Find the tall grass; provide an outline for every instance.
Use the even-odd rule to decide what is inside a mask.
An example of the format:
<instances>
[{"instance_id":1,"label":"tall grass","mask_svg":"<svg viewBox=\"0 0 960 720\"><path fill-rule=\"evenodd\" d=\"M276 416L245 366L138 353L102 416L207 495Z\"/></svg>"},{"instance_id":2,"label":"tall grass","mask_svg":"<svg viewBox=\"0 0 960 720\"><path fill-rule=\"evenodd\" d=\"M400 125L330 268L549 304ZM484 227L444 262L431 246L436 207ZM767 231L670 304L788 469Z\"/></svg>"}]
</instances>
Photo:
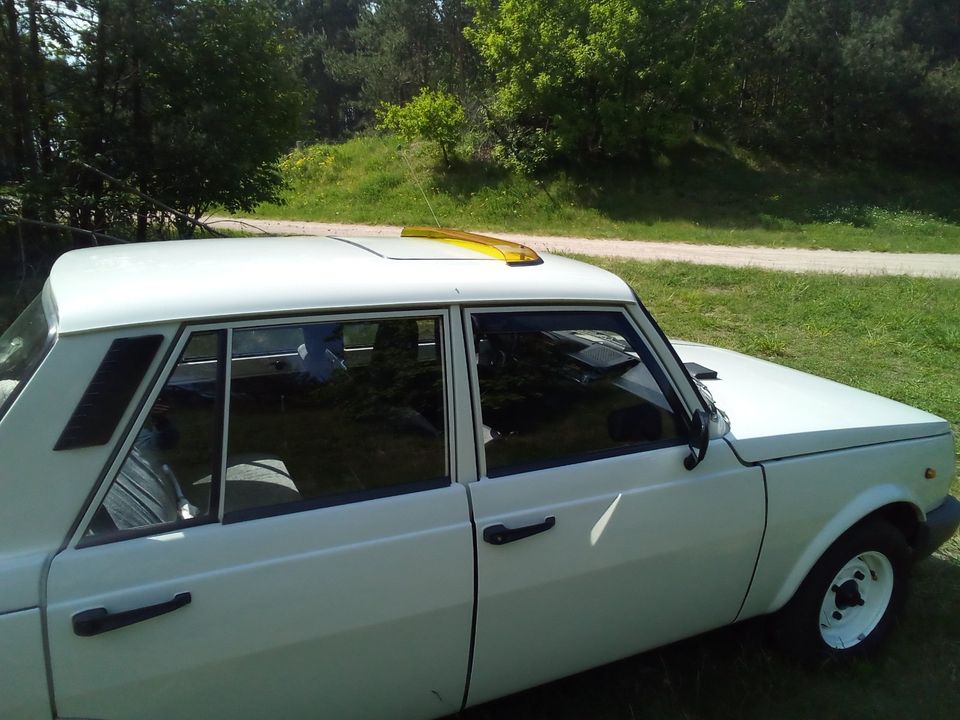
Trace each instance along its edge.
<instances>
[{"instance_id":1,"label":"tall grass","mask_svg":"<svg viewBox=\"0 0 960 720\"><path fill-rule=\"evenodd\" d=\"M829 173L810 168L788 167L700 144L654 163L621 164L572 172L556 170L533 179L488 163L461 160L446 168L428 145L413 145L400 152L394 139L370 136L335 145L314 145L290 154L281 164L286 182L285 205L262 205L257 213L264 217L384 224L433 224L433 216L416 182L421 184L442 225L463 228L661 241L912 252L960 252L960 177L929 174L870 170Z\"/></svg>"}]
</instances>

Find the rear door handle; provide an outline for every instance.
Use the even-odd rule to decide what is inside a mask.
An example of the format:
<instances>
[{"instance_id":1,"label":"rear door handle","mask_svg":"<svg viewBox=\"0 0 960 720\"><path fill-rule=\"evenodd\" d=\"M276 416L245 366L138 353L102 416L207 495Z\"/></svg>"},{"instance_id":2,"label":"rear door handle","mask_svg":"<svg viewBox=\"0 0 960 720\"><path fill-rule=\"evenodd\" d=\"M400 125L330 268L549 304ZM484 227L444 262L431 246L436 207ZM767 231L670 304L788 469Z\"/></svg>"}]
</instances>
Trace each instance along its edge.
<instances>
[{"instance_id":1,"label":"rear door handle","mask_svg":"<svg viewBox=\"0 0 960 720\"><path fill-rule=\"evenodd\" d=\"M492 525L483 529L483 538L485 542L495 545L502 545L532 536L546 531L554 527L557 519L553 516L548 516L543 522L516 528L508 528L502 524Z\"/></svg>"},{"instance_id":2,"label":"rear door handle","mask_svg":"<svg viewBox=\"0 0 960 720\"><path fill-rule=\"evenodd\" d=\"M72 618L73 628L76 635L86 637L92 636L123 627L165 614L190 604L192 598L189 592L178 593L172 600L121 612L111 613L101 607L83 611L75 614Z\"/></svg>"}]
</instances>

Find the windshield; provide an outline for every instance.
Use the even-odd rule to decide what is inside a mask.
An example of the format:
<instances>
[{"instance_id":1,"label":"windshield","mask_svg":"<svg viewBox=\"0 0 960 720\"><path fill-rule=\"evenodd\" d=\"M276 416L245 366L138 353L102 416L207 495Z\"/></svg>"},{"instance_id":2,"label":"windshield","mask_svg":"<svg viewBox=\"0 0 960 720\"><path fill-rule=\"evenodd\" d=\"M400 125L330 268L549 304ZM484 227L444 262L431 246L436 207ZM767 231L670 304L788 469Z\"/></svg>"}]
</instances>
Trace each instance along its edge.
<instances>
[{"instance_id":1,"label":"windshield","mask_svg":"<svg viewBox=\"0 0 960 720\"><path fill-rule=\"evenodd\" d=\"M5 413L19 387L25 383L39 364L49 345L48 340L53 336L43 308L41 299L38 295L0 337L0 418Z\"/></svg>"}]
</instances>

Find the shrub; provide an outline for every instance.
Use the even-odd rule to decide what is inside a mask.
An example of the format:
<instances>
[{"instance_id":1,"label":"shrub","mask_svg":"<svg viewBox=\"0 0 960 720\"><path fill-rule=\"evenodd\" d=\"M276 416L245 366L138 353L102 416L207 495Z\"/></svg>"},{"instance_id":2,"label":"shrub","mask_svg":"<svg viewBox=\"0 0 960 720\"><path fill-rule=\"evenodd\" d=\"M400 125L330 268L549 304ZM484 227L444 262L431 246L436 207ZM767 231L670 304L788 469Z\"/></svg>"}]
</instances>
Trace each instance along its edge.
<instances>
[{"instance_id":1,"label":"shrub","mask_svg":"<svg viewBox=\"0 0 960 720\"><path fill-rule=\"evenodd\" d=\"M449 166L449 157L465 123L465 111L455 96L440 90L432 90L423 87L418 94L406 104L382 103L377 111L378 127L393 132L406 142L421 139L436 142L439 146L445 162Z\"/></svg>"}]
</instances>

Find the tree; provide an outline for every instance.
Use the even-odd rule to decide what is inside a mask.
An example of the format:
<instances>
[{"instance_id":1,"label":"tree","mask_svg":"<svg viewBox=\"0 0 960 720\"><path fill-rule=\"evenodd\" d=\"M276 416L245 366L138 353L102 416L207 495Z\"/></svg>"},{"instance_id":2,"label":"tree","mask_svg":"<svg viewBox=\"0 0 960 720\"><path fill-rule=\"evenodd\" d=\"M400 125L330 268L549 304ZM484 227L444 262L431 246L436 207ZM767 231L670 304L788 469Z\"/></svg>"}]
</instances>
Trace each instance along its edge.
<instances>
[{"instance_id":1,"label":"tree","mask_svg":"<svg viewBox=\"0 0 960 720\"><path fill-rule=\"evenodd\" d=\"M350 33L353 43L352 51L328 54L334 76L344 82L353 83L360 87L356 110L362 124L363 118L370 119L382 102L404 103L410 100L424 87L448 87L463 93L472 85L478 70L475 50L463 39L463 31L473 14L462 0L379 0L363 4L356 28Z\"/></svg>"},{"instance_id":2,"label":"tree","mask_svg":"<svg viewBox=\"0 0 960 720\"><path fill-rule=\"evenodd\" d=\"M360 88L355 79L343 79L335 75L330 63L336 64L338 57L353 53L355 46L353 35L360 17L361 0L280 0L280 5L291 27L299 35L300 74L312 94L312 106L309 111L310 123L317 136L324 138L338 138L355 127L356 121L352 108L356 103Z\"/></svg>"},{"instance_id":3,"label":"tree","mask_svg":"<svg viewBox=\"0 0 960 720\"><path fill-rule=\"evenodd\" d=\"M97 21L83 38L81 53L92 61L92 72L85 75L66 129L77 155L137 187L141 191L198 218L211 205L248 210L261 200L273 199L280 184L274 161L291 145L299 127L305 95L298 79L292 39L284 36L275 6L266 0L212 0L157 3L150 0L98 0ZM143 208L138 236L143 237ZM94 218L80 216L81 225Z\"/></svg>"},{"instance_id":4,"label":"tree","mask_svg":"<svg viewBox=\"0 0 960 720\"><path fill-rule=\"evenodd\" d=\"M274 162L292 143L299 129L306 95L298 76L295 38L282 26L280 13L272 0L82 0L77 4L44 3L39 0L4 0L0 48L7 71L0 85L4 92L0 155L13 179L22 215L29 219L65 220L82 229L105 230L135 221L137 239L145 239L149 223L171 219L144 198L149 195L196 218L212 205L249 210L259 201L275 199L281 181ZM193 225L178 220L180 232L191 232ZM111 182L91 167L119 179Z\"/></svg>"},{"instance_id":5,"label":"tree","mask_svg":"<svg viewBox=\"0 0 960 720\"><path fill-rule=\"evenodd\" d=\"M733 76L724 43L739 10L739 3L721 0L568 0L560 4L546 0L478 0L476 18L467 33L496 82L494 112L506 129L508 152L538 161L552 157L565 158L640 156L653 149L685 140L698 120L709 114L715 100L729 92Z\"/></svg>"},{"instance_id":6,"label":"tree","mask_svg":"<svg viewBox=\"0 0 960 720\"><path fill-rule=\"evenodd\" d=\"M953 109L957 107L950 80L960 59L960 19L955 4L940 0L839 0L827 3L816 0L779 0L775 3L750 8L747 14L764 19L750 35L754 40L751 59L766 55L767 77L754 69L749 83L766 99L753 105L756 121L765 127L764 134L781 147L791 147L807 155L869 158L890 160L957 153L960 149L958 117Z\"/></svg>"}]
</instances>

